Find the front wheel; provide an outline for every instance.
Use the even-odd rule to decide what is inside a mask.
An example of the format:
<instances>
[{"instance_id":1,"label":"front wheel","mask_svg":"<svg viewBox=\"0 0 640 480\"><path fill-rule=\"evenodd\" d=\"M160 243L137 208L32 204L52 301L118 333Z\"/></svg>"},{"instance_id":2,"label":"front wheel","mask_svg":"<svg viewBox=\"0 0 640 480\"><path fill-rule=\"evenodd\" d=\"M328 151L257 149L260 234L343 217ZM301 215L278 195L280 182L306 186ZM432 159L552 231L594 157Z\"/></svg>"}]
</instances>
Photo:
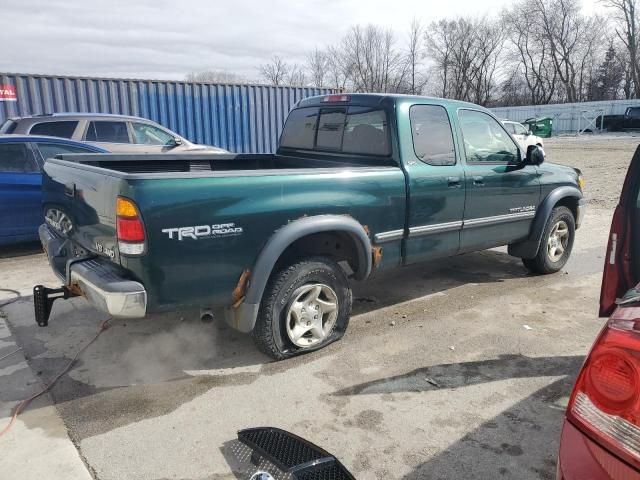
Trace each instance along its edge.
<instances>
[{"instance_id":1,"label":"front wheel","mask_svg":"<svg viewBox=\"0 0 640 480\"><path fill-rule=\"evenodd\" d=\"M342 337L347 327L352 303L352 295L347 278L338 264L330 258L322 257L314 257L299 261L274 273L270 279L264 293L253 334L254 341L259 349L268 356L278 360L319 349Z\"/></svg>"},{"instance_id":2,"label":"front wheel","mask_svg":"<svg viewBox=\"0 0 640 480\"><path fill-rule=\"evenodd\" d=\"M533 273L542 274L549 274L558 272L564 266L568 260L573 246L575 234L575 220L571 211L567 207L561 206L553 209L546 225L537 255L531 259L522 259L523 263L527 269Z\"/></svg>"}]
</instances>

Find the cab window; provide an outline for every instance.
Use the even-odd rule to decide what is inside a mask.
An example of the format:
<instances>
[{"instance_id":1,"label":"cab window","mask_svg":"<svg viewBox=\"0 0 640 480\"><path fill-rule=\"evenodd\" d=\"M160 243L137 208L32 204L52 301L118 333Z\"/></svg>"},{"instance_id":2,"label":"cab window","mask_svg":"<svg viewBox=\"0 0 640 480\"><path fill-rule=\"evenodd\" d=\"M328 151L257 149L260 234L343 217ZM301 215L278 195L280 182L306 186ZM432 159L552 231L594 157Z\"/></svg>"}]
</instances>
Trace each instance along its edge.
<instances>
[{"instance_id":1,"label":"cab window","mask_svg":"<svg viewBox=\"0 0 640 480\"><path fill-rule=\"evenodd\" d=\"M461 109L458 114L461 130L463 135L465 154L468 163L517 163L519 159L519 150L516 144L498 121L486 113L474 110Z\"/></svg>"},{"instance_id":2,"label":"cab window","mask_svg":"<svg viewBox=\"0 0 640 480\"><path fill-rule=\"evenodd\" d=\"M415 105L410 108L410 118L414 151L417 157L422 161L430 165L439 166L455 165L456 161L452 130L448 115L444 107L437 105Z\"/></svg>"},{"instance_id":3,"label":"cab window","mask_svg":"<svg viewBox=\"0 0 640 480\"><path fill-rule=\"evenodd\" d=\"M287 148L323 151L331 151L361 155L388 156L390 152L389 132L386 113L378 108L358 106L347 107L307 107L294 110L289 114L280 139L280 147Z\"/></svg>"}]
</instances>

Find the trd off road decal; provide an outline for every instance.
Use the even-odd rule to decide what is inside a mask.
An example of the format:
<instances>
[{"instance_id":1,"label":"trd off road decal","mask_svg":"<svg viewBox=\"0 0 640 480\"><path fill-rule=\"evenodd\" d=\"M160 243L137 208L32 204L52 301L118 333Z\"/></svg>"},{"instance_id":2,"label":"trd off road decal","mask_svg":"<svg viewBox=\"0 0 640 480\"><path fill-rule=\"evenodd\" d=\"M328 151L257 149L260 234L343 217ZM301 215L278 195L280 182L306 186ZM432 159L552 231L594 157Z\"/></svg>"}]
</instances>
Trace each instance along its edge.
<instances>
[{"instance_id":1,"label":"trd off road decal","mask_svg":"<svg viewBox=\"0 0 640 480\"><path fill-rule=\"evenodd\" d=\"M528 206L514 207L509 209L510 212L513 213L532 212L536 210L536 206L532 205Z\"/></svg>"},{"instance_id":2,"label":"trd off road decal","mask_svg":"<svg viewBox=\"0 0 640 480\"><path fill-rule=\"evenodd\" d=\"M234 223L227 223L223 224L203 225L196 226L171 228L162 229L162 233L168 234L169 239L176 239L179 241L186 239L191 239L195 240L211 238L220 238L241 235L243 232L243 228L238 226Z\"/></svg>"}]
</instances>

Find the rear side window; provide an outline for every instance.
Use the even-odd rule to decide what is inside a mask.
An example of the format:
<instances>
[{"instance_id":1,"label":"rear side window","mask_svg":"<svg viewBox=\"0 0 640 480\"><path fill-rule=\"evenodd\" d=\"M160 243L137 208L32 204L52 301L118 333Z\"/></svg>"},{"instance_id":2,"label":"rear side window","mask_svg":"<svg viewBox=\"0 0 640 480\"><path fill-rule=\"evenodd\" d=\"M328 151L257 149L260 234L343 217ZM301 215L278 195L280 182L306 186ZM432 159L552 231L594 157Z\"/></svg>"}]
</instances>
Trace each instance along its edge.
<instances>
[{"instance_id":1,"label":"rear side window","mask_svg":"<svg viewBox=\"0 0 640 480\"><path fill-rule=\"evenodd\" d=\"M170 145L175 144L175 137L167 132L156 127L148 124L133 122L132 127L134 138L136 144L155 145L167 146Z\"/></svg>"},{"instance_id":2,"label":"rear side window","mask_svg":"<svg viewBox=\"0 0 640 480\"><path fill-rule=\"evenodd\" d=\"M85 139L87 141L114 143L130 143L126 122L120 121L92 121L89 125Z\"/></svg>"},{"instance_id":3,"label":"rear side window","mask_svg":"<svg viewBox=\"0 0 640 480\"><path fill-rule=\"evenodd\" d=\"M430 165L439 166L455 165L456 161L452 130L448 115L444 107L436 105L415 105L410 108L410 118L415 155L422 161Z\"/></svg>"},{"instance_id":4,"label":"rear side window","mask_svg":"<svg viewBox=\"0 0 640 480\"><path fill-rule=\"evenodd\" d=\"M44 143L36 143L37 147L43 159L52 158L59 154L90 153L95 153L94 151L89 149L75 146L67 145L54 144Z\"/></svg>"},{"instance_id":5,"label":"rear side window","mask_svg":"<svg viewBox=\"0 0 640 480\"><path fill-rule=\"evenodd\" d=\"M280 147L322 151L332 151L365 155L388 156L390 151L388 124L386 115L383 110L367 107L352 106L348 108L344 107L330 107L324 108L310 107L293 110L289 115L282 134L280 142Z\"/></svg>"},{"instance_id":6,"label":"rear side window","mask_svg":"<svg viewBox=\"0 0 640 480\"><path fill-rule=\"evenodd\" d=\"M65 138L72 138L74 132L78 123L77 121L56 121L54 122L49 122L39 123L32 126L29 132L30 134L37 135L53 136Z\"/></svg>"},{"instance_id":7,"label":"rear side window","mask_svg":"<svg viewBox=\"0 0 640 480\"><path fill-rule=\"evenodd\" d=\"M29 149L25 143L2 143L0 146L0 172L5 173L30 173L39 171L37 165L33 158Z\"/></svg>"}]
</instances>

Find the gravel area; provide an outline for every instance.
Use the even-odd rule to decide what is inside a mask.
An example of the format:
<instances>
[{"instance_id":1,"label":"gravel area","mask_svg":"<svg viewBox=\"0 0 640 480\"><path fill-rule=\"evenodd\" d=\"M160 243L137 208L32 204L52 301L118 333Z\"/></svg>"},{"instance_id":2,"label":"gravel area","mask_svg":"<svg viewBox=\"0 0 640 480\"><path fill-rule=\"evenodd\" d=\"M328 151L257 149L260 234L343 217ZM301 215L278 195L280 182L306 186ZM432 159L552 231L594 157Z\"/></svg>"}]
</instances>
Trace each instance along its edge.
<instances>
[{"instance_id":1,"label":"gravel area","mask_svg":"<svg viewBox=\"0 0 640 480\"><path fill-rule=\"evenodd\" d=\"M631 133L627 134L586 134L579 136L562 136L545 139L545 150L549 161L579 168L583 173L586 179L585 195L588 199L591 206L598 208L614 208L617 202L627 169L633 154L640 144L640 133Z\"/></svg>"}]
</instances>

